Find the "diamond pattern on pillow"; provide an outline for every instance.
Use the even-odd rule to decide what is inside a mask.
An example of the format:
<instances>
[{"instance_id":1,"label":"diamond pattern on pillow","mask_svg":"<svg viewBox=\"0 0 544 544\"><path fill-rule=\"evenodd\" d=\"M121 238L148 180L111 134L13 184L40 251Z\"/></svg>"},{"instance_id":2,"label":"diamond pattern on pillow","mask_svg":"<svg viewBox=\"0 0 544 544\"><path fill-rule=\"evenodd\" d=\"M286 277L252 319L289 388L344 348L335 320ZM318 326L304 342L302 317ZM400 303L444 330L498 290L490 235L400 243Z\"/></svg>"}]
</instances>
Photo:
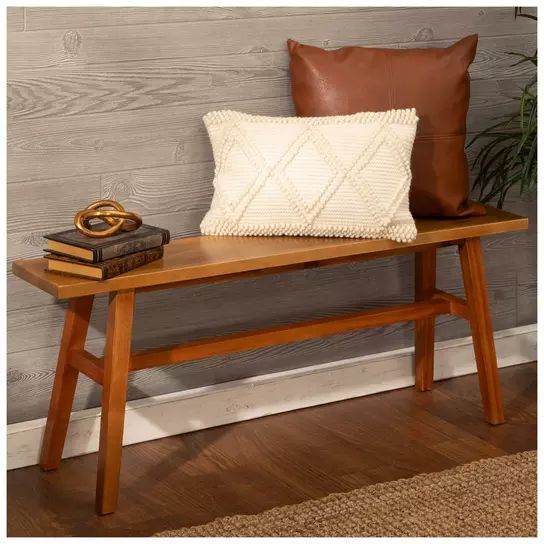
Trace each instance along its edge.
<instances>
[{"instance_id":1,"label":"diamond pattern on pillow","mask_svg":"<svg viewBox=\"0 0 544 544\"><path fill-rule=\"evenodd\" d=\"M378 238L384 237L397 241L412 241L416 235L415 225L408 209L408 195L411 181L410 158L417 122L415 110L407 109L315 118L279 118L249 115L231 111L210 112L203 118L211 139L216 165L214 184L215 192L210 209L201 223L202 234L243 235L297 235Z\"/></svg>"}]
</instances>

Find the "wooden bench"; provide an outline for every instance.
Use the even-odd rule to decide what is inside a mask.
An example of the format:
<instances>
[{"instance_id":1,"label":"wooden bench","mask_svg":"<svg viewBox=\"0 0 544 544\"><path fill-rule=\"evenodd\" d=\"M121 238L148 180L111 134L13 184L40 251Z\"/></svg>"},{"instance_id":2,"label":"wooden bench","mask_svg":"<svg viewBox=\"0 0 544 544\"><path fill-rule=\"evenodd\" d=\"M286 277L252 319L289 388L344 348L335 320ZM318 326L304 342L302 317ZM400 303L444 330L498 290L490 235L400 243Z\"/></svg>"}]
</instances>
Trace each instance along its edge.
<instances>
[{"instance_id":1,"label":"wooden bench","mask_svg":"<svg viewBox=\"0 0 544 544\"><path fill-rule=\"evenodd\" d=\"M434 348L434 319L439 314L451 314L470 320L485 419L492 424L503 423L504 417L480 240L481 236L527 229L528 219L489 207L487 216L452 220L417 220L418 234L416 241L406 244L382 240L280 237L194 237L176 240L166 247L163 259L109 280L101 282L60 275L44 271L44 258L17 261L13 265L13 273L59 299L70 299L66 314L46 428L41 451L40 466L43 470L56 469L60 463L78 376L81 372L102 386L102 408L96 498L96 509L99 514L113 513L117 505L128 375L131 371L330 335L368 327L376 327L409 320L415 321L415 380L418 391L430 390L433 382ZM131 353L131 341L135 292L176 288L196 283L226 281L237 278L415 252L415 301L407 304L275 328L187 343L171 347ZM448 245L458 245L462 268L466 300L436 289L436 249ZM94 295L109 293L105 356L100 359L84 349Z\"/></svg>"}]
</instances>

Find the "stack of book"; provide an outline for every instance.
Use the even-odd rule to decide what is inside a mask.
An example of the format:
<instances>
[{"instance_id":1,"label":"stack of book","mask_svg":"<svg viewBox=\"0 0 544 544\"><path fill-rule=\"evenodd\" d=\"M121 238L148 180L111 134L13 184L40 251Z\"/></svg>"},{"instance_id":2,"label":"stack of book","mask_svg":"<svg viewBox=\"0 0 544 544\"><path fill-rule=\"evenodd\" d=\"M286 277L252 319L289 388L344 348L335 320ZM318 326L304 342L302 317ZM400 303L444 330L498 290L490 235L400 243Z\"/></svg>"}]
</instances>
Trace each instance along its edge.
<instances>
[{"instance_id":1,"label":"stack of book","mask_svg":"<svg viewBox=\"0 0 544 544\"><path fill-rule=\"evenodd\" d=\"M47 262L47 270L67 274L100 280L105 280L116 276L159 259L163 256L163 246L169 242L170 234L168 230L144 224L136 230L131 232L120 232L106 238L95 238L89 237L74 229L44 236L47 240L46 256Z\"/></svg>"}]
</instances>

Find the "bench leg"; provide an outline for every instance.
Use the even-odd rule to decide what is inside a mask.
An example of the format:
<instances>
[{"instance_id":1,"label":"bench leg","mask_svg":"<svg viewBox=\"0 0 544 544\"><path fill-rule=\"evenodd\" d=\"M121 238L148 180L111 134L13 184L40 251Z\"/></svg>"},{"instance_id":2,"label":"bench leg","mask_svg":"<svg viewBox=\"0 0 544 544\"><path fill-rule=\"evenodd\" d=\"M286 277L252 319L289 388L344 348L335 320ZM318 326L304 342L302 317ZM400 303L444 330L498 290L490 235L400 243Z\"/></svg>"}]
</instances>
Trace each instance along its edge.
<instances>
[{"instance_id":1,"label":"bench leg","mask_svg":"<svg viewBox=\"0 0 544 544\"><path fill-rule=\"evenodd\" d=\"M96 494L96 509L99 514L107 514L115 511L117 504L120 474L125 410L131 349L132 326L134 305L134 290L116 292L110 295L107 323L106 342L106 347L104 359L104 373L102 397L102 406Z\"/></svg>"},{"instance_id":2,"label":"bench leg","mask_svg":"<svg viewBox=\"0 0 544 544\"><path fill-rule=\"evenodd\" d=\"M60 464L69 422L79 371L73 367L69 365L70 353L84 349L93 302L93 296L86 296L71 299L66 311L64 325L46 426L42 444L39 465L42 471L55 470Z\"/></svg>"},{"instance_id":3,"label":"bench leg","mask_svg":"<svg viewBox=\"0 0 544 544\"><path fill-rule=\"evenodd\" d=\"M431 317L415 321L414 325L415 361L415 380L416 388L420 391L426 391L431 389L433 384L434 356L435 317ZM415 301L422 301L429 300L432 296L435 290L436 284L436 248L431 248L415 253Z\"/></svg>"},{"instance_id":4,"label":"bench leg","mask_svg":"<svg viewBox=\"0 0 544 544\"><path fill-rule=\"evenodd\" d=\"M504 422L504 416L502 398L497 366L492 323L489 308L487 288L485 277L483 257L479 238L464 239L459 245L459 250L463 276L466 299L469 310L470 320L474 350L477 366L479 382L485 417L490 424L499 424Z\"/></svg>"}]
</instances>

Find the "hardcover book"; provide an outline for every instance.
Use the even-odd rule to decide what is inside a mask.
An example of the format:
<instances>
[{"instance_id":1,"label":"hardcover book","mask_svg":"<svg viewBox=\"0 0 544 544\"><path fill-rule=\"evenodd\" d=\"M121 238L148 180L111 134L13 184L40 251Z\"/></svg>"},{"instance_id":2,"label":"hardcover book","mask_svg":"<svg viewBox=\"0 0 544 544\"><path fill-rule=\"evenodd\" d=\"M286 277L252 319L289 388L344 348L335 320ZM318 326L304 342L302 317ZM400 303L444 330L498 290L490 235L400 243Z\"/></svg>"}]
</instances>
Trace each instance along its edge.
<instances>
[{"instance_id":1,"label":"hardcover book","mask_svg":"<svg viewBox=\"0 0 544 544\"><path fill-rule=\"evenodd\" d=\"M135 231L118 233L106 238L92 238L87 236L75 229L60 232L44 236L47 240L47 250L56 253L95 263L157 247L169 243L170 239L170 234L168 230L144 224Z\"/></svg>"},{"instance_id":2,"label":"hardcover book","mask_svg":"<svg viewBox=\"0 0 544 544\"><path fill-rule=\"evenodd\" d=\"M56 254L49 254L44 257L47 259L47 270L51 271L64 273L91 279L104 280L109 279L144 265L159 259L163 256L163 247L159 246L151 249L110 259L105 261L93 264L69 257Z\"/></svg>"}]
</instances>

